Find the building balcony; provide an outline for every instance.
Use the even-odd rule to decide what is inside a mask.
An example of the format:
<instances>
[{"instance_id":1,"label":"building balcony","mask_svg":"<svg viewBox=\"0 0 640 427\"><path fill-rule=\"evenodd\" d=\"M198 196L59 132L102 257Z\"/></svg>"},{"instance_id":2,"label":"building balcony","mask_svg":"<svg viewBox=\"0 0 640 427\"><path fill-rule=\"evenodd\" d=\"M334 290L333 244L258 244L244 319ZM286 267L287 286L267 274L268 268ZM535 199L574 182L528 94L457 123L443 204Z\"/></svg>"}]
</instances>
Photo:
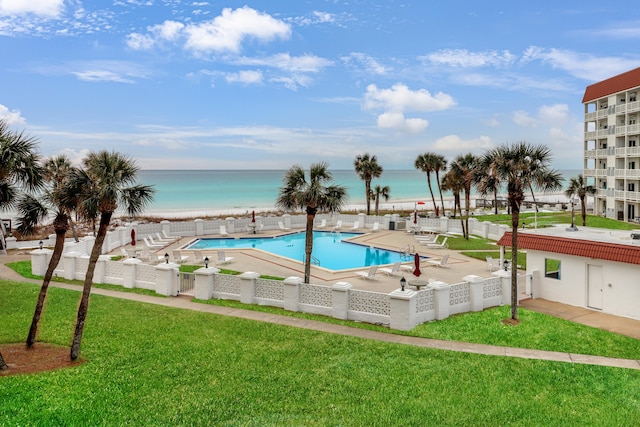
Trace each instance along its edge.
<instances>
[{"instance_id":1,"label":"building balcony","mask_svg":"<svg viewBox=\"0 0 640 427\"><path fill-rule=\"evenodd\" d=\"M640 147L624 147L622 148L616 148L616 156L619 157L636 157L640 156ZM585 155L586 157L586 152Z\"/></svg>"},{"instance_id":2,"label":"building balcony","mask_svg":"<svg viewBox=\"0 0 640 427\"><path fill-rule=\"evenodd\" d=\"M625 179L639 179L640 177L640 169L616 169L615 172L615 176L616 178Z\"/></svg>"},{"instance_id":3,"label":"building balcony","mask_svg":"<svg viewBox=\"0 0 640 427\"><path fill-rule=\"evenodd\" d=\"M615 198L617 199L624 200L630 202L636 202L640 201L640 192L630 191L626 191L616 190L615 193Z\"/></svg>"}]
</instances>

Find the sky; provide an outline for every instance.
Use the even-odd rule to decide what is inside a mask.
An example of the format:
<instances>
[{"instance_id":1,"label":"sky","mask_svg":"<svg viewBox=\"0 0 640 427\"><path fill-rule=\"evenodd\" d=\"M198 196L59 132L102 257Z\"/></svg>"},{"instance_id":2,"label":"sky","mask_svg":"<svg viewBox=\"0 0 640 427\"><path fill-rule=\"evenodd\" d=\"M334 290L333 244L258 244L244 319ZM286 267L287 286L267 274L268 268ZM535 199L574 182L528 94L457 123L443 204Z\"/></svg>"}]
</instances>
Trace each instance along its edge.
<instances>
[{"instance_id":1,"label":"sky","mask_svg":"<svg viewBox=\"0 0 640 427\"><path fill-rule=\"evenodd\" d=\"M373 154L384 169L413 169L418 154L436 152L449 159L469 152L480 155L493 147L520 141L549 146L556 169L582 169L584 109L581 100L587 85L640 66L640 19L635 2L574 1L368 0L223 1L135 0L0 0L0 117L12 127L38 139L42 156L65 154L77 163L88 151L113 150L129 155L142 169L282 169L325 161L333 169L351 169L356 155Z\"/></svg>"}]
</instances>

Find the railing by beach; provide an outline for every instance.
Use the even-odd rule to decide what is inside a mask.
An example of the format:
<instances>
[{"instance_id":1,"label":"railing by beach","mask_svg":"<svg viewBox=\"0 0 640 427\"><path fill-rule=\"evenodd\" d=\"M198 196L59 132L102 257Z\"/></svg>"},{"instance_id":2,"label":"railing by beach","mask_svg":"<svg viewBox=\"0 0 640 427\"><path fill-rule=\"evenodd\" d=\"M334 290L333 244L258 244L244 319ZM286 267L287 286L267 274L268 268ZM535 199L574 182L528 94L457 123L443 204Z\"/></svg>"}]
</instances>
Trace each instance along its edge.
<instances>
[{"instance_id":1,"label":"railing by beach","mask_svg":"<svg viewBox=\"0 0 640 427\"><path fill-rule=\"evenodd\" d=\"M511 273L506 271L497 271L489 278L470 275L463 278L463 282L450 284L435 280L420 290L397 289L389 293L374 292L354 289L349 282L338 282L331 286L304 283L300 277L289 277L284 280L262 279L258 272L248 272L238 275L221 274L219 268L203 267L194 272L193 296L204 301L212 298L236 300L246 304L267 305L282 308L289 311L319 314L341 319L384 325L392 329L407 330L427 321L444 319L454 314L482 310L486 308L510 303ZM128 288L140 288L152 290L161 295L177 297L180 287L179 265L165 262L153 266L133 257L122 261L113 261L110 256L102 255L96 264L93 283L115 284ZM83 280L87 271L88 255L75 252L66 252L54 274L69 280ZM32 271L33 275L44 275L52 253L50 249L31 250Z\"/></svg>"}]
</instances>

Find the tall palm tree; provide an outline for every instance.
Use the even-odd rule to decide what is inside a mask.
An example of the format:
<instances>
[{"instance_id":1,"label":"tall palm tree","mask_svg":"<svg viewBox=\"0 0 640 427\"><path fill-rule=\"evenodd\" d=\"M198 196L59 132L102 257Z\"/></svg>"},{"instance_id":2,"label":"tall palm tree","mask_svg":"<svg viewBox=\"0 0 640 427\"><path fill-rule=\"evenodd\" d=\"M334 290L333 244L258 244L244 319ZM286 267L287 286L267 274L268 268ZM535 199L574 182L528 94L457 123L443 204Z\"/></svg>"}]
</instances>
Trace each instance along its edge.
<instances>
[{"instance_id":1,"label":"tall palm tree","mask_svg":"<svg viewBox=\"0 0 640 427\"><path fill-rule=\"evenodd\" d=\"M434 211L436 211L436 204L431 182L431 173L435 172L434 167L434 153L426 153L418 155L414 163L415 168L420 170L425 173L426 173L428 186L429 190L432 200Z\"/></svg>"},{"instance_id":2,"label":"tall palm tree","mask_svg":"<svg viewBox=\"0 0 640 427\"><path fill-rule=\"evenodd\" d=\"M79 357L81 341L85 322L88 311L89 299L96 263L101 253L107 230L113 214L119 206L123 206L128 214L132 216L143 211L144 207L152 201L154 190L151 186L135 185L137 173L139 169L131 159L117 152L110 152L106 151L90 152L83 161L83 171L72 175L72 185L81 195L81 203L85 212L92 213L99 212L100 220L98 231L90 256L83 286L83 290L78 310L74 334L70 354L71 360L75 361Z\"/></svg>"},{"instance_id":3,"label":"tall palm tree","mask_svg":"<svg viewBox=\"0 0 640 427\"><path fill-rule=\"evenodd\" d=\"M586 206L585 199L587 195L593 195L596 193L596 189L592 186L588 185L582 174L578 174L576 177L572 177L569 182L568 188L566 189L565 194L568 198L572 198L575 194L578 196L581 202L581 211L583 226L586 226Z\"/></svg>"},{"instance_id":4,"label":"tall palm tree","mask_svg":"<svg viewBox=\"0 0 640 427\"><path fill-rule=\"evenodd\" d=\"M37 151L37 140L33 137L27 136L22 132L10 131L8 124L0 118L0 211L14 208L24 192L36 191L42 186L42 168L40 164L40 156ZM0 352L0 371L9 368Z\"/></svg>"},{"instance_id":5,"label":"tall palm tree","mask_svg":"<svg viewBox=\"0 0 640 427\"><path fill-rule=\"evenodd\" d=\"M437 186L438 186L438 190L440 195L441 203L442 210L444 211L444 201L442 192L440 176L439 173L442 172L446 172L447 168L447 162L446 158L442 155L433 153L432 160L433 170L435 174ZM439 212L439 209L435 209L436 212Z\"/></svg>"},{"instance_id":6,"label":"tall palm tree","mask_svg":"<svg viewBox=\"0 0 640 427\"><path fill-rule=\"evenodd\" d=\"M306 209L307 218L306 225L305 256L305 273L304 282L308 284L310 279L311 257L313 245L313 224L315 216L318 210L325 210L331 212L339 210L346 202L347 191L345 187L331 184L333 177L325 161L311 165L308 180L303 169L300 165L293 165L286 173L283 179L283 185L280 189L276 202L277 207L289 211L300 209Z\"/></svg>"},{"instance_id":7,"label":"tall palm tree","mask_svg":"<svg viewBox=\"0 0 640 427\"><path fill-rule=\"evenodd\" d=\"M478 167L479 161L475 155L469 153L465 155L458 155L451 164L451 169L456 171L456 175L462 180L462 186L465 198L465 221L463 225L463 235L465 239L469 239L469 214L471 193L471 189L475 180L476 172Z\"/></svg>"},{"instance_id":8,"label":"tall palm tree","mask_svg":"<svg viewBox=\"0 0 640 427\"><path fill-rule=\"evenodd\" d=\"M520 209L521 205L524 200L524 193L527 189L535 187L542 188L552 187L558 173L550 168L551 158L551 152L548 147L541 145L534 145L524 142L520 142L512 144L506 144L486 152L483 159L482 163L493 163L498 178L507 184L508 202L510 206L512 223L512 238L511 305L511 319L518 320L517 299L518 294L517 283L517 270L516 265L518 245L518 232ZM551 182L545 184L538 180L543 176L550 177Z\"/></svg>"},{"instance_id":9,"label":"tall palm tree","mask_svg":"<svg viewBox=\"0 0 640 427\"><path fill-rule=\"evenodd\" d=\"M451 167L444 175L442 179L441 186L442 191L451 191L454 197L454 210L453 208L454 218L458 209L460 212L460 218L463 229L464 227L464 222L461 207L461 200L460 195L463 190L463 181L462 177L458 175L458 170Z\"/></svg>"},{"instance_id":10,"label":"tall palm tree","mask_svg":"<svg viewBox=\"0 0 640 427\"><path fill-rule=\"evenodd\" d=\"M69 219L78 202L77 194L69 185L69 180L73 169L69 160L66 156L57 156L46 161L44 165L46 188L37 197L30 194L25 194L18 203L18 214L17 229L24 234L31 234L37 224L48 220L51 212L55 212L55 216L52 224L56 235L55 246L45 274L34 312L31 325L26 342L28 348L32 347L35 343L38 325L46 298L48 288L55 269L58 265L64 247L65 235L69 228Z\"/></svg>"},{"instance_id":11,"label":"tall palm tree","mask_svg":"<svg viewBox=\"0 0 640 427\"><path fill-rule=\"evenodd\" d=\"M364 154L356 156L354 163L355 170L358 175L365 183L366 205L367 215L370 215L371 187L371 179L380 177L384 168L377 163L377 158L375 155L371 156L367 153Z\"/></svg>"},{"instance_id":12,"label":"tall palm tree","mask_svg":"<svg viewBox=\"0 0 640 427\"><path fill-rule=\"evenodd\" d=\"M390 197L390 186L384 186L376 185L373 191L373 195L372 196L375 201L375 215L378 216L379 212L379 204L381 197L386 201L388 201Z\"/></svg>"}]
</instances>

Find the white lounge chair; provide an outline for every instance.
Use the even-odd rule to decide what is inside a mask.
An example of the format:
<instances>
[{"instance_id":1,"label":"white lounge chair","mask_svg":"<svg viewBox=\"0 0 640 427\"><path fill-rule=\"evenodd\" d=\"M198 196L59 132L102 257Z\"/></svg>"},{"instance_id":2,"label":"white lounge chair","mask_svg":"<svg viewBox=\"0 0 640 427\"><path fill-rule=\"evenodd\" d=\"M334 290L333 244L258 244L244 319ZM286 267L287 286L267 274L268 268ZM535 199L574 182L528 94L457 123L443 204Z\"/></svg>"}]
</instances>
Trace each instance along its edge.
<instances>
[{"instance_id":1,"label":"white lounge chair","mask_svg":"<svg viewBox=\"0 0 640 427\"><path fill-rule=\"evenodd\" d=\"M176 237L169 236L163 229L162 231L162 235L163 235L165 239L170 240L179 240L180 238L180 236L174 236Z\"/></svg>"},{"instance_id":2,"label":"white lounge chair","mask_svg":"<svg viewBox=\"0 0 640 427\"><path fill-rule=\"evenodd\" d=\"M160 241L155 241L153 238L153 236L149 235L148 239L152 245L157 245L160 247L164 247L168 245L169 243L170 242Z\"/></svg>"},{"instance_id":3,"label":"white lounge chair","mask_svg":"<svg viewBox=\"0 0 640 427\"><path fill-rule=\"evenodd\" d=\"M218 250L217 253L217 259L216 264L225 264L230 262L235 258L231 257L226 257L224 251Z\"/></svg>"},{"instance_id":4,"label":"white lounge chair","mask_svg":"<svg viewBox=\"0 0 640 427\"><path fill-rule=\"evenodd\" d=\"M387 267L383 267L378 270L390 276L400 275L401 271L401 262L397 262L393 264L391 268Z\"/></svg>"},{"instance_id":5,"label":"white lounge chair","mask_svg":"<svg viewBox=\"0 0 640 427\"><path fill-rule=\"evenodd\" d=\"M172 250L173 262L179 264L180 264L184 262L189 258L188 255L182 255L181 251L175 250L173 252Z\"/></svg>"},{"instance_id":6,"label":"white lounge chair","mask_svg":"<svg viewBox=\"0 0 640 427\"><path fill-rule=\"evenodd\" d=\"M121 246L120 249L121 254L126 258L130 258L131 257L130 255L125 248L126 247Z\"/></svg>"},{"instance_id":7,"label":"white lounge chair","mask_svg":"<svg viewBox=\"0 0 640 427\"><path fill-rule=\"evenodd\" d=\"M334 230L340 230L342 227L342 220L338 220L336 223L335 227L334 225Z\"/></svg>"},{"instance_id":8,"label":"white lounge chair","mask_svg":"<svg viewBox=\"0 0 640 427\"><path fill-rule=\"evenodd\" d=\"M226 226L222 225L221 225L219 229L220 229L220 234L224 236L228 236L229 235L226 229Z\"/></svg>"},{"instance_id":9,"label":"white lounge chair","mask_svg":"<svg viewBox=\"0 0 640 427\"><path fill-rule=\"evenodd\" d=\"M373 225L372 230L370 231L374 232L378 232L380 229L380 224L377 222L376 221Z\"/></svg>"},{"instance_id":10,"label":"white lounge chair","mask_svg":"<svg viewBox=\"0 0 640 427\"><path fill-rule=\"evenodd\" d=\"M319 228L325 228L327 224L327 220L326 219L322 219L320 225L316 227Z\"/></svg>"},{"instance_id":11,"label":"white lounge chair","mask_svg":"<svg viewBox=\"0 0 640 427\"><path fill-rule=\"evenodd\" d=\"M263 223L259 223L256 227L255 229L255 233L262 233L264 228L264 224Z\"/></svg>"},{"instance_id":12,"label":"white lounge chair","mask_svg":"<svg viewBox=\"0 0 640 427\"><path fill-rule=\"evenodd\" d=\"M287 231L291 229L286 227L285 227L283 223L284 222L279 221L278 223L278 227L280 230Z\"/></svg>"},{"instance_id":13,"label":"white lounge chair","mask_svg":"<svg viewBox=\"0 0 640 427\"><path fill-rule=\"evenodd\" d=\"M429 234L431 235L426 235L422 236L418 235L415 236L415 240L420 244L422 245L426 245L430 243L437 243L437 239L441 236L438 234Z\"/></svg>"},{"instance_id":14,"label":"white lounge chair","mask_svg":"<svg viewBox=\"0 0 640 427\"><path fill-rule=\"evenodd\" d=\"M491 256L486 256L487 266L490 272L491 271L495 271L500 269L500 263L499 259L495 259Z\"/></svg>"},{"instance_id":15,"label":"white lounge chair","mask_svg":"<svg viewBox=\"0 0 640 427\"><path fill-rule=\"evenodd\" d=\"M169 243L175 241L175 238L169 238L163 237L159 234L161 233L156 233L157 239L159 243L165 242Z\"/></svg>"},{"instance_id":16,"label":"white lounge chair","mask_svg":"<svg viewBox=\"0 0 640 427\"><path fill-rule=\"evenodd\" d=\"M359 221L355 221L353 224L352 228L350 229L354 231L359 229L360 228L359 225Z\"/></svg>"},{"instance_id":17,"label":"white lounge chair","mask_svg":"<svg viewBox=\"0 0 640 427\"><path fill-rule=\"evenodd\" d=\"M448 264L449 254L445 254L447 255L443 255L441 259L437 260L426 260L431 264L437 266L435 267L444 268L448 268L451 266Z\"/></svg>"},{"instance_id":18,"label":"white lounge chair","mask_svg":"<svg viewBox=\"0 0 640 427\"><path fill-rule=\"evenodd\" d=\"M359 271L355 273L365 280L376 280L375 277L377 270L378 265L372 265L369 269L368 271Z\"/></svg>"},{"instance_id":19,"label":"white lounge chair","mask_svg":"<svg viewBox=\"0 0 640 427\"><path fill-rule=\"evenodd\" d=\"M433 249L443 249L448 248L447 241L448 237L446 236L445 236L441 243L433 242L435 243L427 243L426 247Z\"/></svg>"},{"instance_id":20,"label":"white lounge chair","mask_svg":"<svg viewBox=\"0 0 640 427\"><path fill-rule=\"evenodd\" d=\"M150 249L151 249L155 250L165 246L163 245L165 244L151 243L150 243L148 239L145 237L143 237L143 240L146 246Z\"/></svg>"}]
</instances>

